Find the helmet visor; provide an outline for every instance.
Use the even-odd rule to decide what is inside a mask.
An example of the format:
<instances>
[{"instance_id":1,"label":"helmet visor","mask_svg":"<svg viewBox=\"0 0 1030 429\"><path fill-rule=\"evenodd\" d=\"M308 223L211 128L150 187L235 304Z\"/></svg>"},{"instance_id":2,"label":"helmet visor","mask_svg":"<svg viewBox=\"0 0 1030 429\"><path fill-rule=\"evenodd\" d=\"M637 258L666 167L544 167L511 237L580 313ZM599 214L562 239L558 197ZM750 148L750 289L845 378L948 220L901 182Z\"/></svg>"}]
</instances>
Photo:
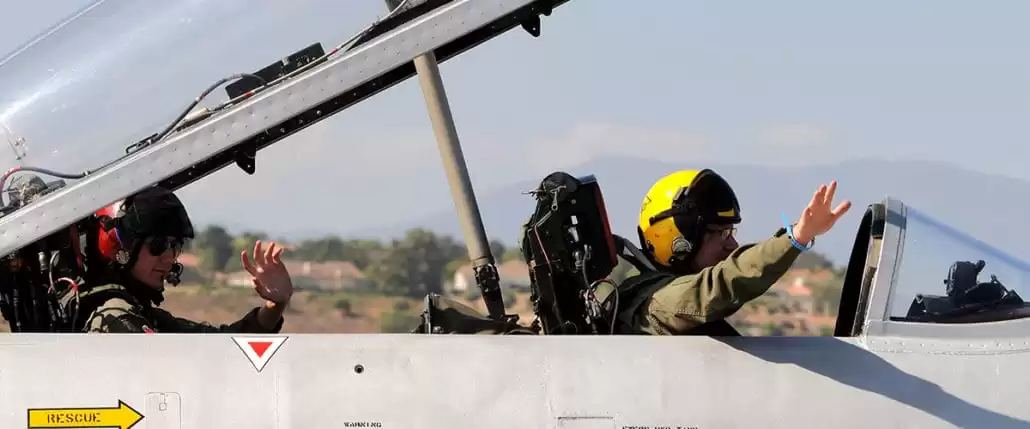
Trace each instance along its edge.
<instances>
[{"instance_id":1,"label":"helmet visor","mask_svg":"<svg viewBox=\"0 0 1030 429\"><path fill-rule=\"evenodd\" d=\"M711 224L736 224L741 221L739 204L734 192L728 183L719 175L709 170L705 170L700 173L690 187L684 194L683 198L692 202L704 223Z\"/></svg>"}]
</instances>

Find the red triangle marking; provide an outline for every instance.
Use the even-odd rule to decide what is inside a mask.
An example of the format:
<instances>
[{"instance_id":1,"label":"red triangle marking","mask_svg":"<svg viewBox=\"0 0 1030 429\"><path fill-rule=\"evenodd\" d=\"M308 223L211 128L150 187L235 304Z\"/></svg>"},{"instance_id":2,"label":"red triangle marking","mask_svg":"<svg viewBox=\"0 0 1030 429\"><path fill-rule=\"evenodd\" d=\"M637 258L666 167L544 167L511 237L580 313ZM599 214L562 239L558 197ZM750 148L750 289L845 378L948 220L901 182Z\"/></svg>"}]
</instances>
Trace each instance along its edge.
<instances>
[{"instance_id":1,"label":"red triangle marking","mask_svg":"<svg viewBox=\"0 0 1030 429\"><path fill-rule=\"evenodd\" d=\"M256 354L258 358L262 357L262 356L268 349L273 343L269 341L249 341L248 344Z\"/></svg>"}]
</instances>

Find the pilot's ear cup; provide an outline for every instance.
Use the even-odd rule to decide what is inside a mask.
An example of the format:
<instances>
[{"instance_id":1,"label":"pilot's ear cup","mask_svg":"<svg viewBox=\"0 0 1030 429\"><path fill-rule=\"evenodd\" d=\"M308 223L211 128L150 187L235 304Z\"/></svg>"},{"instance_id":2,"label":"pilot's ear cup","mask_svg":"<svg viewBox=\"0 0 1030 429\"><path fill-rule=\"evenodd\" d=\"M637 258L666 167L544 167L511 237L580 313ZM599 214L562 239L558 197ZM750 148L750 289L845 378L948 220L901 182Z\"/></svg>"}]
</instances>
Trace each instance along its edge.
<instances>
[{"instance_id":1,"label":"pilot's ear cup","mask_svg":"<svg viewBox=\"0 0 1030 429\"><path fill-rule=\"evenodd\" d=\"M116 261L121 265L125 265L129 263L130 256L129 252L123 249L118 250L115 256Z\"/></svg>"},{"instance_id":2,"label":"pilot's ear cup","mask_svg":"<svg viewBox=\"0 0 1030 429\"><path fill-rule=\"evenodd\" d=\"M681 235L673 240L671 244L672 249L671 250L672 255L677 258L681 258L685 257L689 255L693 249L693 245L691 242Z\"/></svg>"}]
</instances>

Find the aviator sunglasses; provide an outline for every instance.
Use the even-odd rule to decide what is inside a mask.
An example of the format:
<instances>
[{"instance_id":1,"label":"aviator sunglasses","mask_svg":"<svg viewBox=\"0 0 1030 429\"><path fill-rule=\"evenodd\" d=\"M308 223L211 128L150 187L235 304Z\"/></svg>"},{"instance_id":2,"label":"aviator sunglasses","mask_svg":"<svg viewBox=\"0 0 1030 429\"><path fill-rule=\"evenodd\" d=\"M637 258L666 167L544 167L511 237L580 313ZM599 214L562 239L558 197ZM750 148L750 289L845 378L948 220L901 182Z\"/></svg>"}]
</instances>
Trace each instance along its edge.
<instances>
[{"instance_id":1,"label":"aviator sunglasses","mask_svg":"<svg viewBox=\"0 0 1030 429\"><path fill-rule=\"evenodd\" d=\"M181 252L184 244L184 240L180 238L164 237L152 237L148 247L151 254L155 256L159 256L165 253L167 250L172 249L177 257Z\"/></svg>"}]
</instances>

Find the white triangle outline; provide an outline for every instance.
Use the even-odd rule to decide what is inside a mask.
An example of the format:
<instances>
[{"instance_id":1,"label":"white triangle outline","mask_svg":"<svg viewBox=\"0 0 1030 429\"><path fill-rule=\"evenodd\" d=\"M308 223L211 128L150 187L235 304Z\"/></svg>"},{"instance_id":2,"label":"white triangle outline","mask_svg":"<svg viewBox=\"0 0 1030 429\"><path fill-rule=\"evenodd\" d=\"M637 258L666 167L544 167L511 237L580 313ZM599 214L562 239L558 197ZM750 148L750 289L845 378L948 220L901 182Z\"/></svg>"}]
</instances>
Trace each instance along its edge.
<instances>
[{"instance_id":1,"label":"white triangle outline","mask_svg":"<svg viewBox=\"0 0 1030 429\"><path fill-rule=\"evenodd\" d=\"M237 337L231 337L238 347L245 355L255 368L259 373L271 359L274 355L281 347L288 337L243 336ZM251 342L271 342L271 344L263 356L259 357L250 345Z\"/></svg>"}]
</instances>

